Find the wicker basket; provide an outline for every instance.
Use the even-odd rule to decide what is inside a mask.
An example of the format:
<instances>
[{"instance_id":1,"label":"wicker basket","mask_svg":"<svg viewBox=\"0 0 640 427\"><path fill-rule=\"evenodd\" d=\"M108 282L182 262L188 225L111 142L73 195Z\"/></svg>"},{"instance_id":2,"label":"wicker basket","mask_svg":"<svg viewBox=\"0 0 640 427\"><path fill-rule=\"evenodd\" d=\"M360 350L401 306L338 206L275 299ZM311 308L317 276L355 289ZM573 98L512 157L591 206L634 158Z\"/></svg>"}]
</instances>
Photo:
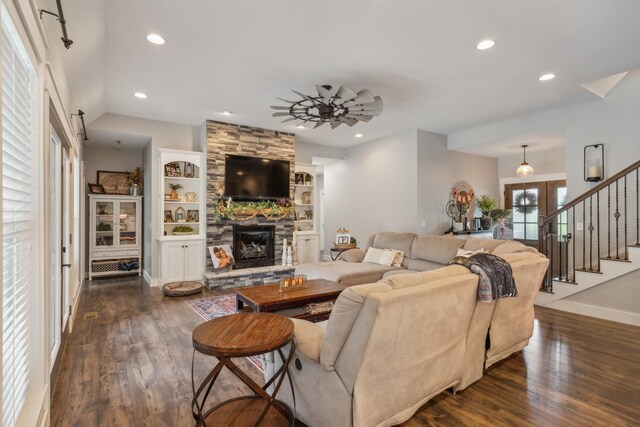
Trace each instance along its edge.
<instances>
[{"instance_id":1,"label":"wicker basket","mask_svg":"<svg viewBox=\"0 0 640 427\"><path fill-rule=\"evenodd\" d=\"M356 243L350 243L348 244L334 244L333 247L334 249L341 250L354 249L358 246L357 245Z\"/></svg>"}]
</instances>

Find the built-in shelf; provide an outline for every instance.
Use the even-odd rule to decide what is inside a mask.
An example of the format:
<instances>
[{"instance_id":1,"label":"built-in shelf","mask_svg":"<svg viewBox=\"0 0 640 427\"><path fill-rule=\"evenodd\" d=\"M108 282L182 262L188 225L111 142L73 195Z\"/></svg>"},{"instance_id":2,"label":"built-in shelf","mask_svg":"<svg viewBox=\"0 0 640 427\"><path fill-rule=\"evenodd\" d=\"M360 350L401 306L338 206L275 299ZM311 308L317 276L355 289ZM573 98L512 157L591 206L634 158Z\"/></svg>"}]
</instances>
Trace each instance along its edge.
<instances>
[{"instance_id":1,"label":"built-in shelf","mask_svg":"<svg viewBox=\"0 0 640 427\"><path fill-rule=\"evenodd\" d=\"M194 202L176 201L171 201L165 200L164 203L167 204L200 204L200 202Z\"/></svg>"},{"instance_id":2,"label":"built-in shelf","mask_svg":"<svg viewBox=\"0 0 640 427\"><path fill-rule=\"evenodd\" d=\"M297 203L296 206L307 206L311 207L315 205L311 204L307 204Z\"/></svg>"},{"instance_id":3,"label":"built-in shelf","mask_svg":"<svg viewBox=\"0 0 640 427\"><path fill-rule=\"evenodd\" d=\"M194 181L198 181L201 179L197 177L180 177L164 176L165 180L175 180Z\"/></svg>"},{"instance_id":4,"label":"built-in shelf","mask_svg":"<svg viewBox=\"0 0 640 427\"><path fill-rule=\"evenodd\" d=\"M165 225L192 225L196 226L200 224L197 222L190 222L184 221L186 222L164 222Z\"/></svg>"},{"instance_id":5,"label":"built-in shelf","mask_svg":"<svg viewBox=\"0 0 640 427\"><path fill-rule=\"evenodd\" d=\"M295 184L296 187L306 187L311 188L315 186L312 183L311 185L305 184Z\"/></svg>"},{"instance_id":6,"label":"built-in shelf","mask_svg":"<svg viewBox=\"0 0 640 427\"><path fill-rule=\"evenodd\" d=\"M313 220L295 220L296 223L313 223Z\"/></svg>"}]
</instances>

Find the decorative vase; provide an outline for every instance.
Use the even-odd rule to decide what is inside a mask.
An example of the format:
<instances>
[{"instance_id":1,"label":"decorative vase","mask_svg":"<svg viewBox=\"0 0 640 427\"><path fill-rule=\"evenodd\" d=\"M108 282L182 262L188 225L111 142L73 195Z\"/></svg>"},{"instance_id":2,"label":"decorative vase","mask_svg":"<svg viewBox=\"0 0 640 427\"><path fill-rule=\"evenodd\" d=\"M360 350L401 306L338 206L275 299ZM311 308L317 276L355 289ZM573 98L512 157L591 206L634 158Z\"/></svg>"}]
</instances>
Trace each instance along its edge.
<instances>
[{"instance_id":1,"label":"decorative vase","mask_svg":"<svg viewBox=\"0 0 640 427\"><path fill-rule=\"evenodd\" d=\"M483 216L481 217L480 222L482 230L489 230L491 227L492 222L492 218L490 217L489 212L483 212Z\"/></svg>"},{"instance_id":2,"label":"decorative vase","mask_svg":"<svg viewBox=\"0 0 640 427\"><path fill-rule=\"evenodd\" d=\"M130 187L130 195L133 196L139 196L140 194L140 189L139 185L135 184L132 184Z\"/></svg>"},{"instance_id":3,"label":"decorative vase","mask_svg":"<svg viewBox=\"0 0 640 427\"><path fill-rule=\"evenodd\" d=\"M287 266L289 267L293 266L293 262L292 249L291 247L288 247L287 254Z\"/></svg>"},{"instance_id":4,"label":"decorative vase","mask_svg":"<svg viewBox=\"0 0 640 427\"><path fill-rule=\"evenodd\" d=\"M463 222L455 221L454 224L454 228L458 231L464 231L464 224Z\"/></svg>"},{"instance_id":5,"label":"decorative vase","mask_svg":"<svg viewBox=\"0 0 640 427\"><path fill-rule=\"evenodd\" d=\"M170 192L170 197L172 200L176 200L180 198L179 197L178 194L176 190L172 190L171 194Z\"/></svg>"}]
</instances>

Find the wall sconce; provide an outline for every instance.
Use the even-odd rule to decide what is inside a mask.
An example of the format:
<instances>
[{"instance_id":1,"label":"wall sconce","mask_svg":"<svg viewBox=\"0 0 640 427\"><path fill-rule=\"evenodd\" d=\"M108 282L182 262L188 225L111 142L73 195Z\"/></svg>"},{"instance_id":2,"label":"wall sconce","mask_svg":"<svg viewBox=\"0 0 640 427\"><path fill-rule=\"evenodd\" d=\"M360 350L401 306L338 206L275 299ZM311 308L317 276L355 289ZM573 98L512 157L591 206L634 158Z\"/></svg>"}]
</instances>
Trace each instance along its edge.
<instances>
[{"instance_id":1,"label":"wall sconce","mask_svg":"<svg viewBox=\"0 0 640 427\"><path fill-rule=\"evenodd\" d=\"M593 145L588 145L584 147L584 180L588 182L598 182L602 180L604 176L604 144L595 144Z\"/></svg>"}]
</instances>

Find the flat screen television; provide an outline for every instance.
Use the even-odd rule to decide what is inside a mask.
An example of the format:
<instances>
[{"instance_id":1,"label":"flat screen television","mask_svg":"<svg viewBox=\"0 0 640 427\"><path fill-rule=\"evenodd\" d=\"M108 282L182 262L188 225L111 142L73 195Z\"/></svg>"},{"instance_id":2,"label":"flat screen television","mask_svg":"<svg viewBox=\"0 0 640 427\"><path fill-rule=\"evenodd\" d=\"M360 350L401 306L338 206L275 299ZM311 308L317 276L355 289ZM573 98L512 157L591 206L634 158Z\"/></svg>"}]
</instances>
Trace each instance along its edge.
<instances>
[{"instance_id":1,"label":"flat screen television","mask_svg":"<svg viewBox=\"0 0 640 427\"><path fill-rule=\"evenodd\" d=\"M225 196L236 199L245 200L290 198L290 162L286 161L235 155L225 155Z\"/></svg>"}]
</instances>

